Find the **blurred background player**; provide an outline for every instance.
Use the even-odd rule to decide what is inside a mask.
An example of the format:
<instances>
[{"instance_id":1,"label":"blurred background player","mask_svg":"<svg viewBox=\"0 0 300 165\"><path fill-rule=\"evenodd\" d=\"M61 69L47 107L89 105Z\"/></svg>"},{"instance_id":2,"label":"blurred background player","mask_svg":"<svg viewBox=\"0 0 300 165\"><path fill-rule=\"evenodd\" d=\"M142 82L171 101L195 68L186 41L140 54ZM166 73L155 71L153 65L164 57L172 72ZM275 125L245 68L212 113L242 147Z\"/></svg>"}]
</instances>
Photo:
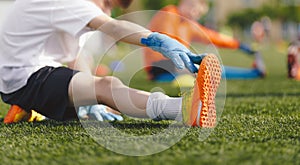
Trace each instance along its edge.
<instances>
[{"instance_id":1,"label":"blurred background player","mask_svg":"<svg viewBox=\"0 0 300 165\"><path fill-rule=\"evenodd\" d=\"M150 30L166 34L178 40L186 46L189 47L192 42L200 42L206 44L214 44L215 46L223 48L238 49L250 55L254 55L256 52L246 45L241 43L237 40L233 38L219 33L203 26L197 22L200 18L208 12L208 6L206 0L181 0L178 6L170 5L163 8L155 14L151 21L149 25ZM145 48L144 53L144 62L146 71L150 80L164 82L168 82L173 80L177 76L183 74L177 71L173 63L164 57L160 54L150 49ZM255 67L253 69L249 69L234 67L225 67L225 77L229 79L239 79L256 78L263 77L265 71ZM260 57L256 59L262 60ZM263 64L262 62L259 63Z\"/></svg>"},{"instance_id":2,"label":"blurred background player","mask_svg":"<svg viewBox=\"0 0 300 165\"><path fill-rule=\"evenodd\" d=\"M299 39L290 43L289 47L288 48L287 57L288 57L287 61L288 67L288 78L297 79L295 80L300 80L300 69L299 65L300 47L300 41Z\"/></svg>"},{"instance_id":3,"label":"blurred background player","mask_svg":"<svg viewBox=\"0 0 300 165\"><path fill-rule=\"evenodd\" d=\"M265 37L265 28L262 22L260 21L257 21L253 22L253 23L251 27L251 34L253 38L254 42L258 43L262 43Z\"/></svg>"}]
</instances>

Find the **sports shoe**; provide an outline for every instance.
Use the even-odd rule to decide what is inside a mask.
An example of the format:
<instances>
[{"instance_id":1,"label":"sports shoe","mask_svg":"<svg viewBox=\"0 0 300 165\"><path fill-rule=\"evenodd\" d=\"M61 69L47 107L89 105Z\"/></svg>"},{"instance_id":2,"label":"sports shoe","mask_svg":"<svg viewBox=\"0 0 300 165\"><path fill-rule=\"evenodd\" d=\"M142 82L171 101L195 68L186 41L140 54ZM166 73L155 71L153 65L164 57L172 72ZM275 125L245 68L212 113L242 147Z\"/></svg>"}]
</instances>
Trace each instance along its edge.
<instances>
[{"instance_id":1,"label":"sports shoe","mask_svg":"<svg viewBox=\"0 0 300 165\"><path fill-rule=\"evenodd\" d=\"M18 106L16 105L12 105L9 110L4 119L4 123L7 124L15 123L23 121L33 122L38 121L42 121L46 119L46 117L38 113L33 110L29 113L24 110Z\"/></svg>"},{"instance_id":2,"label":"sports shoe","mask_svg":"<svg viewBox=\"0 0 300 165\"><path fill-rule=\"evenodd\" d=\"M209 54L202 60L195 83L194 89L191 91L183 94L183 105L182 109L184 124L191 126L197 126L205 128L212 128L216 126L216 122L217 118L216 113L215 98L217 90L221 80L221 67L218 59L214 54Z\"/></svg>"},{"instance_id":3,"label":"sports shoe","mask_svg":"<svg viewBox=\"0 0 300 165\"><path fill-rule=\"evenodd\" d=\"M43 121L47 119L48 118L44 116L33 110L31 110L30 117L26 120L29 122L38 122Z\"/></svg>"}]
</instances>

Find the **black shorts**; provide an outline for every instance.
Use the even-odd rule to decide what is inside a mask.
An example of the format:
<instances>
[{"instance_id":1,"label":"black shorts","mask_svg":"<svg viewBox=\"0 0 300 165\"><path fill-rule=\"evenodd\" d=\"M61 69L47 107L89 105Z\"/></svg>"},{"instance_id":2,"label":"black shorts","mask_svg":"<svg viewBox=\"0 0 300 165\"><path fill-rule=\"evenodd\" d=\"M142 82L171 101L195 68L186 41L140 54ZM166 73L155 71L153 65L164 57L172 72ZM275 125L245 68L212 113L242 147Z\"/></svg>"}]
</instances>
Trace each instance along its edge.
<instances>
[{"instance_id":1,"label":"black shorts","mask_svg":"<svg viewBox=\"0 0 300 165\"><path fill-rule=\"evenodd\" d=\"M46 66L31 75L26 85L20 89L15 92L9 94L5 94L1 93L2 100L8 104L14 105L18 105L26 111L34 110L39 113L51 119L62 121L66 120L77 119L77 115L74 106L70 104L68 92L69 84L72 78L78 71L73 70L65 67L58 67L58 68Z\"/></svg>"}]
</instances>

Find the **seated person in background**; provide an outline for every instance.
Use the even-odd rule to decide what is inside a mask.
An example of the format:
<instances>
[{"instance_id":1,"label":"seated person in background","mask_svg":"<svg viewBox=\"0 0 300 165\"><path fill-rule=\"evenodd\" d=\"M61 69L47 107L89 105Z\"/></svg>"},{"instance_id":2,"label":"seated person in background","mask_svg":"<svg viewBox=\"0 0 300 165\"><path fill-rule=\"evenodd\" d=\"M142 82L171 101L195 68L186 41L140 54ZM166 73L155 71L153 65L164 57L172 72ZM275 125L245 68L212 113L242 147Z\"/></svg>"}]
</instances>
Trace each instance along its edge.
<instances>
[{"instance_id":1,"label":"seated person in background","mask_svg":"<svg viewBox=\"0 0 300 165\"><path fill-rule=\"evenodd\" d=\"M213 44L218 47L234 49L239 49L250 55L256 54L254 53L256 52L246 45L241 43L237 40L233 38L219 33L203 26L197 22L203 15L207 13L208 7L206 0L181 0L178 6L170 5L165 7L155 14L150 23L148 28L153 31L163 33L168 35L176 39L189 48L192 42L200 42L206 44ZM145 48L144 53L144 63L146 67L146 71L150 80L162 82L168 82L173 80L177 75L182 75L176 69L174 65L171 61L160 54L148 48ZM250 69L231 67L225 68L225 72L224 76L227 78L256 78L264 76L264 71L257 69L259 68Z\"/></svg>"}]
</instances>

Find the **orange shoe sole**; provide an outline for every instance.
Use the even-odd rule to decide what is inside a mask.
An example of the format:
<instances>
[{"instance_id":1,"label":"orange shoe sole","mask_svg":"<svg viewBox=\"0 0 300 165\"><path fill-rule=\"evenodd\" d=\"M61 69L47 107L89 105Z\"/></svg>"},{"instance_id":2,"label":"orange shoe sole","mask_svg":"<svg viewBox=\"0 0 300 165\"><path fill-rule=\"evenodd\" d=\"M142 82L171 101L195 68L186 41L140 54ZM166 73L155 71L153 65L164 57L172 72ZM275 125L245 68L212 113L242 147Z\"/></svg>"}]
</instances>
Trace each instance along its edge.
<instances>
[{"instance_id":1,"label":"orange shoe sole","mask_svg":"<svg viewBox=\"0 0 300 165\"><path fill-rule=\"evenodd\" d=\"M187 125L192 126L196 126L204 128L212 128L216 126L216 122L217 118L216 113L215 99L216 95L221 79L221 69L219 61L217 57L212 54L208 54L202 61L200 65L193 92L191 93L190 97L184 98L183 103L184 108L186 109L183 114L184 121Z\"/></svg>"},{"instance_id":2,"label":"orange shoe sole","mask_svg":"<svg viewBox=\"0 0 300 165\"><path fill-rule=\"evenodd\" d=\"M24 120L24 118L28 118L29 114L30 113L28 113L24 110L18 106L16 105L12 105L9 110L7 114L4 119L4 123L7 124L19 122Z\"/></svg>"}]
</instances>

